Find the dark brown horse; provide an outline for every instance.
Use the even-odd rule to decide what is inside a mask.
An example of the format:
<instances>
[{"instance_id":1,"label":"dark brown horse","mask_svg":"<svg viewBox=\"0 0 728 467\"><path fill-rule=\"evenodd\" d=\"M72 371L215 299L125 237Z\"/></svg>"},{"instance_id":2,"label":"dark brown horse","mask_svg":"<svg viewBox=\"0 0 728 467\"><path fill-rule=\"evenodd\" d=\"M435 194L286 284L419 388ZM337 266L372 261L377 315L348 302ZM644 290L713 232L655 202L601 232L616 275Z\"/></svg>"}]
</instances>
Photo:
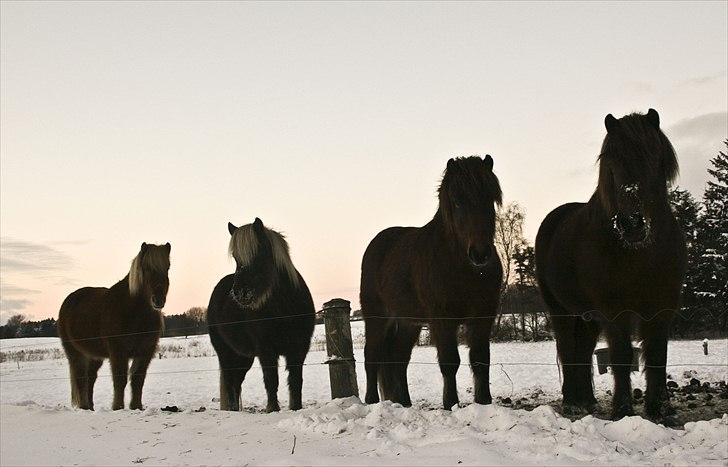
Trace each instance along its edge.
<instances>
[{"instance_id":1,"label":"dark brown horse","mask_svg":"<svg viewBox=\"0 0 728 467\"><path fill-rule=\"evenodd\" d=\"M132 395L129 409L142 409L142 390L148 366L154 354L163 327L163 317L161 311L164 306L169 285L168 274L171 244L157 245L142 243L141 250L133 261L128 275L111 287L84 287L70 294L64 301L59 312L58 331L69 362L72 400L73 405L83 409L93 409L93 389L99 368L107 357L110 362L115 396L111 407L115 410L124 408L124 392L130 372ZM129 372L129 359L134 359Z\"/></svg>"},{"instance_id":2,"label":"dark brown horse","mask_svg":"<svg viewBox=\"0 0 728 467\"><path fill-rule=\"evenodd\" d=\"M609 348L614 380L612 415L614 419L633 414L630 383L632 352L631 338L638 333L641 337L647 384L645 409L647 416L657 420L670 413L666 384L667 339L671 320L678 307L686 263L685 239L668 203L668 184L676 177L678 170L676 155L670 142L660 129L658 113L651 108L646 115L630 114L618 120L610 114L605 119L607 133L599 158L599 181L596 191L587 203L571 203L560 206L547 216L540 227L536 241L537 277L545 301L551 313L559 357L563 368L563 407L565 412L580 413L592 411L596 402L591 384L592 356L600 331L605 333Z\"/></svg>"},{"instance_id":3,"label":"dark brown horse","mask_svg":"<svg viewBox=\"0 0 728 467\"><path fill-rule=\"evenodd\" d=\"M281 234L265 227L258 217L253 223L238 227L228 223L228 229L231 235L229 250L236 263L235 272L222 278L212 293L207 312L210 339L218 357L220 368L220 410L241 410L241 386L257 355L263 370L263 377L268 400L266 412L279 411L278 392L278 358L284 355L288 372L289 408L296 411L302 407L303 367L315 325L315 309L309 290L304 280L291 261L288 245Z\"/></svg>"},{"instance_id":4,"label":"dark brown horse","mask_svg":"<svg viewBox=\"0 0 728 467\"><path fill-rule=\"evenodd\" d=\"M437 348L440 369L444 380L443 405L446 410L458 403L456 375L460 362L457 338L459 324L465 324L474 381L474 398L476 403L487 404L492 400L489 388L490 332L495 318L502 278L502 267L493 242L495 227L495 205L501 203L502 195L498 180L493 171L493 159L488 155L483 159L476 157L449 159L439 190L439 207L433 219L423 227L393 227L380 232L369 245L363 257L360 299L366 332L365 361L367 380L366 403L379 402L378 383L383 398L409 406L411 402L407 382L407 369L412 350L423 324L427 323Z\"/></svg>"}]
</instances>

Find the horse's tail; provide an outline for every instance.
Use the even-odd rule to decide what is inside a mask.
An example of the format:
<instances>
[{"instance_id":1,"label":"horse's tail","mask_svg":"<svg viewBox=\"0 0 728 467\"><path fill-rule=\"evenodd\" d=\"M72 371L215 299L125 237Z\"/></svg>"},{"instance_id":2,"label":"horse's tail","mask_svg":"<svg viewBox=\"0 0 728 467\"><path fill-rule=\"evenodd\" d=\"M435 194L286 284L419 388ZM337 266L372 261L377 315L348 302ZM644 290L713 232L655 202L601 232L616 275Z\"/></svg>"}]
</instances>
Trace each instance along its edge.
<instances>
[{"instance_id":1,"label":"horse's tail","mask_svg":"<svg viewBox=\"0 0 728 467\"><path fill-rule=\"evenodd\" d=\"M87 374L84 370L86 367L85 357L82 355L77 350L73 349L69 343L62 343L69 362L69 370L71 390L71 401L73 407L82 407L84 402L87 379Z\"/></svg>"},{"instance_id":2,"label":"horse's tail","mask_svg":"<svg viewBox=\"0 0 728 467\"><path fill-rule=\"evenodd\" d=\"M399 384L396 374L396 367L392 360L392 353L388 347L382 354L383 357L378 369L378 382L380 393L380 398L383 400L398 401Z\"/></svg>"}]
</instances>

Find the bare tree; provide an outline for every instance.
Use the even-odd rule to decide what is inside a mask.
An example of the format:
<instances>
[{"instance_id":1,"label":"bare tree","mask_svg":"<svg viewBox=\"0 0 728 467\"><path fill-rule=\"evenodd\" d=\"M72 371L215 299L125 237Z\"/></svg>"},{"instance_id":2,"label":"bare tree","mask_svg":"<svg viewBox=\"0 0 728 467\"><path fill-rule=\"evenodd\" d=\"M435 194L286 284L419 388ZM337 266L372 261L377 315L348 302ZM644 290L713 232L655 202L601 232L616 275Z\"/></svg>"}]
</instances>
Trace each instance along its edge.
<instances>
[{"instance_id":1,"label":"bare tree","mask_svg":"<svg viewBox=\"0 0 728 467\"><path fill-rule=\"evenodd\" d=\"M506 290L511 280L513 261L513 255L524 242L523 233L523 224L525 217L525 213L518 203L512 202L498 209L496 217L494 241L503 265L503 285L501 291L501 299L505 294ZM496 324L496 331L500 328L502 313L499 313ZM514 313L514 329L516 328L515 317Z\"/></svg>"},{"instance_id":2,"label":"bare tree","mask_svg":"<svg viewBox=\"0 0 728 467\"><path fill-rule=\"evenodd\" d=\"M518 203L512 202L498 210L496 217L495 230L495 244L503 265L504 288L510 282L513 262L513 256L518 247L522 245L524 241L523 234L523 224L525 217L525 213Z\"/></svg>"},{"instance_id":3,"label":"bare tree","mask_svg":"<svg viewBox=\"0 0 728 467\"><path fill-rule=\"evenodd\" d=\"M12 316L7 320L6 326L11 327L18 328L24 321L25 323L26 318L23 314L17 314Z\"/></svg>"},{"instance_id":4,"label":"bare tree","mask_svg":"<svg viewBox=\"0 0 728 467\"><path fill-rule=\"evenodd\" d=\"M206 308L200 307L195 307L188 309L185 313L186 316L193 321L203 323L206 319Z\"/></svg>"}]
</instances>

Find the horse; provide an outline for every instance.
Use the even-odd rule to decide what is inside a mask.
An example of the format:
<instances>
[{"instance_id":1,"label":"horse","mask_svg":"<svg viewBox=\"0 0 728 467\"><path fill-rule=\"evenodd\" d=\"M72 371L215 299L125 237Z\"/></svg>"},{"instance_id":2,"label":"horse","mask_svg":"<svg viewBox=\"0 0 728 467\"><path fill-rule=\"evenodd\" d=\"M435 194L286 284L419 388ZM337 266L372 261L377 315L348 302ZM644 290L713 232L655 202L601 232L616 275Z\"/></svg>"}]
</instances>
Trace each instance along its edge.
<instances>
[{"instance_id":1,"label":"horse","mask_svg":"<svg viewBox=\"0 0 728 467\"><path fill-rule=\"evenodd\" d=\"M465 337L470 349L469 357L474 380L474 401L485 405L492 402L489 384L490 349L489 338L498 305L503 271L494 243L496 207L502 204L502 193L498 179L493 172L493 158L488 154L483 160L477 156L449 159L438 191L439 205L434 217L424 227L390 227L377 234L364 253L361 269L360 305L365 322L365 366L367 382L365 402L371 404L380 401L379 386L382 398L407 406L412 406L407 381L407 368L422 326L427 325L437 348L437 356L443 380L443 407L448 411L459 402L456 384L456 375L460 362L458 347L458 327L463 324L466 330Z\"/></svg>"},{"instance_id":2,"label":"horse","mask_svg":"<svg viewBox=\"0 0 728 467\"><path fill-rule=\"evenodd\" d=\"M148 367L154 355L163 327L163 311L169 286L168 272L170 265L171 244L159 245L142 243L139 253L133 260L128 274L121 280L109 288L101 287L84 287L68 295L61 305L57 325L63 348L69 362L72 405L80 408L94 410L93 391L98 371L105 359L109 359L113 380L114 393L112 410L124 409L124 391L130 373L132 396L129 409L142 409L142 391ZM129 359L133 360L129 371Z\"/></svg>"},{"instance_id":3,"label":"horse","mask_svg":"<svg viewBox=\"0 0 728 467\"><path fill-rule=\"evenodd\" d=\"M668 200L668 186L678 175L678 161L672 145L661 129L658 112L651 108L646 114L633 113L618 119L610 114L605 117L606 136L600 149L598 186L588 202L564 204L549 213L540 226L536 240L536 261L537 281L551 317L563 374L562 392L564 413L576 414L591 413L596 404L592 382L592 355L600 332L604 332L608 344L614 382L611 418L616 419L633 414L630 374L633 355L631 337L638 335L642 338L642 355L646 379L645 414L653 420L659 420L672 414L666 387L667 340L672 317L680 305L681 288L686 268L686 247L683 233L671 210Z\"/></svg>"},{"instance_id":4,"label":"horse","mask_svg":"<svg viewBox=\"0 0 728 467\"><path fill-rule=\"evenodd\" d=\"M278 358L284 355L288 372L289 408L296 411L302 408L303 365L308 352L315 324L315 311L312 297L304 280L291 261L288 244L280 233L266 227L257 217L253 223L237 227L229 222L228 227L230 235L229 252L236 262L235 272L222 278L213 290L207 311L207 317L210 339L218 357L220 370L220 410L241 411L241 385L256 356L261 363L267 398L266 412L280 411L277 395L278 387Z\"/></svg>"}]
</instances>

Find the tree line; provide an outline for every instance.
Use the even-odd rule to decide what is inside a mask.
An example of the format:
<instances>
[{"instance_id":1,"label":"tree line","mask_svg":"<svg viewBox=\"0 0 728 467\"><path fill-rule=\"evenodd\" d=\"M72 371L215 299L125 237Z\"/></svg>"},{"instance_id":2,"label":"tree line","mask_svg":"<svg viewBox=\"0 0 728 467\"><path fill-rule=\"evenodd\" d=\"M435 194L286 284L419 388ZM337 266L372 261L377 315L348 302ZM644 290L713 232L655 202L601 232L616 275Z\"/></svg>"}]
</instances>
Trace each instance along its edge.
<instances>
[{"instance_id":1,"label":"tree line","mask_svg":"<svg viewBox=\"0 0 728 467\"><path fill-rule=\"evenodd\" d=\"M206 313L206 309L202 307L194 307L181 314L167 315L164 316L164 322L163 337L172 337L205 334L207 333ZM38 321L31 321L21 314L16 314L9 319L6 324L0 327L0 339L5 338L28 337L57 337L57 322L54 318L50 318Z\"/></svg>"},{"instance_id":2,"label":"tree line","mask_svg":"<svg viewBox=\"0 0 728 467\"><path fill-rule=\"evenodd\" d=\"M672 337L715 337L728 335L728 156L721 150L710 162L708 173L710 177L701 200L697 200L686 190L676 187L669 189L669 200L674 213L685 234L687 245L687 268L683 292L682 307L673 322ZM550 339L551 325L547 311L539 293L536 277L534 248L523 236L524 211L518 203L513 202L500 209L496 220L495 243L503 263L504 283L501 293L501 304L492 333L493 340L517 340L532 341ZM56 337L56 320L52 318L39 321L29 321L22 315L14 315L4 326L0 326L0 338L21 337ZM182 314L165 316L164 337L207 333L206 310L195 306ZM723 143L728 147L728 140Z\"/></svg>"}]
</instances>

